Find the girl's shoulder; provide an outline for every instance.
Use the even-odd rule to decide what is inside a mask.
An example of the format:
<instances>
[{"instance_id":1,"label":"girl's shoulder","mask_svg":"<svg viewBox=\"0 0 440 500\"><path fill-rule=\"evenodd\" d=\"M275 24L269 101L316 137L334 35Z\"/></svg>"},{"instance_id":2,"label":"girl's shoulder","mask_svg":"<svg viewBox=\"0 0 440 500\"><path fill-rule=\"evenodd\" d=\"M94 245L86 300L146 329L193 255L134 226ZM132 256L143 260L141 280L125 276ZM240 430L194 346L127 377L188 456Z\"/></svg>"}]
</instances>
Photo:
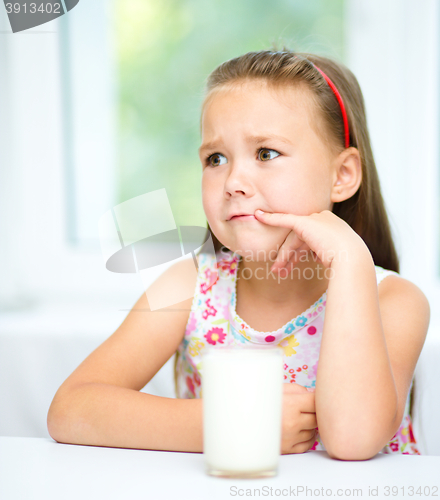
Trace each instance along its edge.
<instances>
[{"instance_id":1,"label":"girl's shoulder","mask_svg":"<svg viewBox=\"0 0 440 500\"><path fill-rule=\"evenodd\" d=\"M387 276L393 276L392 279L385 280L381 287L379 289L379 296L383 298L392 296L399 297L403 300L406 300L418 305L420 311L424 311L429 317L430 311L429 301L426 296L420 288L413 282L405 278L397 272L375 265L377 284L381 283Z\"/></svg>"},{"instance_id":2,"label":"girl's shoulder","mask_svg":"<svg viewBox=\"0 0 440 500\"><path fill-rule=\"evenodd\" d=\"M400 274L392 270L386 269L380 266L376 265L375 265L377 284L379 285L380 282L386 277L391 275L396 276L401 278Z\"/></svg>"}]
</instances>

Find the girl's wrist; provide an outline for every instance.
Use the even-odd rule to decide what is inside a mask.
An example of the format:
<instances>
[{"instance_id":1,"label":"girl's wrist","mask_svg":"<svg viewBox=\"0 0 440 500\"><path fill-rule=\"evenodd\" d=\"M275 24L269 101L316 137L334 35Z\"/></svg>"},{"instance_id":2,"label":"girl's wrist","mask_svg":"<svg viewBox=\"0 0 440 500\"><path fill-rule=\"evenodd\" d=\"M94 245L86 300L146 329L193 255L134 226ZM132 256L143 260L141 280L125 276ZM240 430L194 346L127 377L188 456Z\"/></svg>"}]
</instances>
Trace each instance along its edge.
<instances>
[{"instance_id":1,"label":"girl's wrist","mask_svg":"<svg viewBox=\"0 0 440 500\"><path fill-rule=\"evenodd\" d=\"M349 248L347 248L336 253L334 258L331 264L331 269L336 270L341 267L345 268L348 267L356 269L364 268L366 266L372 265L374 268L374 261L372 256L368 248L365 243L361 239L360 243Z\"/></svg>"}]
</instances>

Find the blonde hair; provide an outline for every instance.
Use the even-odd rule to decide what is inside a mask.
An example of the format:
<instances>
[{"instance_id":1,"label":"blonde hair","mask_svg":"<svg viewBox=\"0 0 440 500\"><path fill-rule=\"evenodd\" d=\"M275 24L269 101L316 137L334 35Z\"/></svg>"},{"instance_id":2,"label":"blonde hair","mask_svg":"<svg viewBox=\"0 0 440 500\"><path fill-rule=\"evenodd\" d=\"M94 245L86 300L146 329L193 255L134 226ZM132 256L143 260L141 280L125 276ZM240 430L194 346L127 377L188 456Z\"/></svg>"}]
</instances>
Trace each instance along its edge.
<instances>
[{"instance_id":1,"label":"blonde hair","mask_svg":"<svg viewBox=\"0 0 440 500\"><path fill-rule=\"evenodd\" d=\"M372 151L367 124L364 99L358 81L352 72L343 64L327 57L305 52L295 52L283 46L282 50L266 50L250 52L222 63L207 78L202 109L217 90L252 80L262 80L274 86L305 86L309 91L316 110L315 124L323 140L333 152L341 151L345 148L343 120L339 104L333 92L321 73L314 66L318 66L331 80L339 91L345 106L349 127L349 146L357 148L360 154L362 173L362 182L356 193L348 199L334 204L332 211L351 226L354 231L361 236L370 251L375 264L389 270L399 272L399 260L393 240L384 201L381 192L380 183ZM207 227L207 236L211 235L216 253L225 248L212 233L208 222ZM177 352L174 373L177 396ZM411 411L413 397L411 391Z\"/></svg>"}]
</instances>

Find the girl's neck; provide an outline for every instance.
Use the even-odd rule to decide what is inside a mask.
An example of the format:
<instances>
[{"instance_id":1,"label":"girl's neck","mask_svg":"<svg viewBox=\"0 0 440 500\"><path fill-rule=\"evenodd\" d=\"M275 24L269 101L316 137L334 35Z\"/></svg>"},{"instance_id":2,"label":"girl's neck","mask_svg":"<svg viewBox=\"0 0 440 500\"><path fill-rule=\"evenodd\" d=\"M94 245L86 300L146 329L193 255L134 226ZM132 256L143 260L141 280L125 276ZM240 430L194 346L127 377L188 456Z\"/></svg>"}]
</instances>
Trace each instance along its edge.
<instances>
[{"instance_id":1,"label":"girl's neck","mask_svg":"<svg viewBox=\"0 0 440 500\"><path fill-rule=\"evenodd\" d=\"M265 304L288 308L292 304L306 304L305 308L321 297L328 287L329 279L325 276L330 274L322 264L312 261L298 262L285 278L284 274L270 273L270 269L273 263L272 261L251 261L240 258L237 271L237 279L240 284L239 288L245 291L247 296L257 302L261 300Z\"/></svg>"}]
</instances>

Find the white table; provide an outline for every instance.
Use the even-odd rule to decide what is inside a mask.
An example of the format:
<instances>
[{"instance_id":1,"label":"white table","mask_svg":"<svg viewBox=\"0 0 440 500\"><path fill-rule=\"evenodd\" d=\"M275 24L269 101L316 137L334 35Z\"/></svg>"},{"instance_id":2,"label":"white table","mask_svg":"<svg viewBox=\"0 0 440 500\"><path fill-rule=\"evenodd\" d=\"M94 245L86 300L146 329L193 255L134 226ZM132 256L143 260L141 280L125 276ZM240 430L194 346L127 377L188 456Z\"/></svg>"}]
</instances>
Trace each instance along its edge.
<instances>
[{"instance_id":1,"label":"white table","mask_svg":"<svg viewBox=\"0 0 440 500\"><path fill-rule=\"evenodd\" d=\"M362 497L370 497L383 499L398 498L438 498L440 494L440 457L434 456L389 455L379 454L367 461L342 461L331 459L325 451L311 451L303 454L281 455L278 476L271 478L244 480L237 480L211 477L205 474L204 454L82 446L57 443L49 438L0 437L0 499L5 500L77 500L81 499L106 500L143 500L178 499L187 500L227 499L238 497L250 497L309 498L332 496L342 498ZM399 488L397 496L387 495L386 486ZM377 487L378 495L373 497L372 491ZM422 494L415 494L419 486ZM415 490L411 496L411 485Z\"/></svg>"}]
</instances>

